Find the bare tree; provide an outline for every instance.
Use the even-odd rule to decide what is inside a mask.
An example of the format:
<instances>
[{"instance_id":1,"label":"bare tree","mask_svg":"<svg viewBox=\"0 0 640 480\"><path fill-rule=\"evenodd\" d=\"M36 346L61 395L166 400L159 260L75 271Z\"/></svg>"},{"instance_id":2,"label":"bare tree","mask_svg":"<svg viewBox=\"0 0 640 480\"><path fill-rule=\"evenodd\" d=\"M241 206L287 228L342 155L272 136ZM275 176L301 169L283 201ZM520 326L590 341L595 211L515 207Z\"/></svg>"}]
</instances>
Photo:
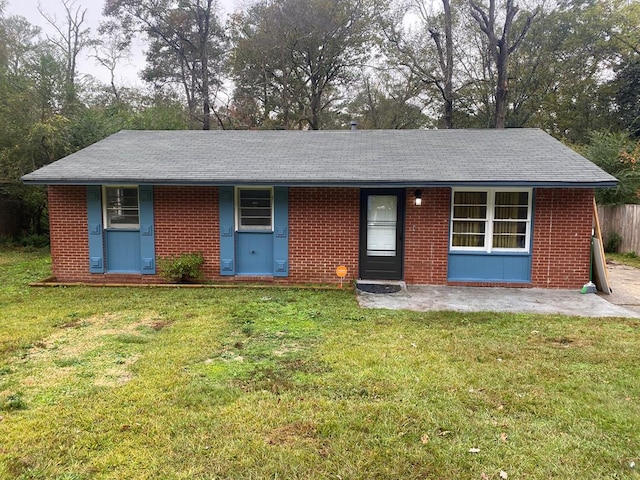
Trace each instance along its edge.
<instances>
[{"instance_id":1,"label":"bare tree","mask_svg":"<svg viewBox=\"0 0 640 480\"><path fill-rule=\"evenodd\" d=\"M143 73L143 79L153 83L158 89L170 84L180 85L184 92L190 112L195 117L199 104L202 108L202 127L205 131L211 128L211 115L217 115L211 104L212 88L222 85L219 72L224 52L224 36L216 13L217 3L213 0L106 0L104 13L119 23L125 32L132 34L139 32L146 34L151 43L147 55L147 67ZM223 122L218 118L219 126L223 128Z\"/></svg>"},{"instance_id":2,"label":"bare tree","mask_svg":"<svg viewBox=\"0 0 640 480\"><path fill-rule=\"evenodd\" d=\"M513 40L512 33L513 24L519 12L519 7L514 4L514 0L506 0L504 22L502 26L497 25L497 11L496 0L489 0L488 8L474 0L468 0L471 8L470 14L477 23L480 29L487 36L489 58L495 65L497 76L495 96L495 128L505 128L508 91L508 77L509 57L518 47L526 35L537 12L527 15L518 35Z\"/></svg>"},{"instance_id":3,"label":"bare tree","mask_svg":"<svg viewBox=\"0 0 640 480\"><path fill-rule=\"evenodd\" d=\"M45 11L39 3L38 10L45 20L53 27L58 36L51 36L47 35L47 40L56 47L64 59L66 67L65 72L65 94L66 98L65 105L66 108L72 108L75 103L76 97L77 57L84 48L89 47L93 42L90 36L90 28L83 28L87 9L80 6L75 7L75 0L61 0L63 6L65 11L65 17L61 24L58 19Z\"/></svg>"},{"instance_id":4,"label":"bare tree","mask_svg":"<svg viewBox=\"0 0 640 480\"><path fill-rule=\"evenodd\" d=\"M97 40L94 46L94 53L92 56L98 64L107 69L110 75L110 88L114 97L117 102L121 102L120 93L115 81L115 71L121 60L129 58L130 52L130 37L124 32L114 23L109 22L101 25L100 30L102 34L101 38Z\"/></svg>"},{"instance_id":5,"label":"bare tree","mask_svg":"<svg viewBox=\"0 0 640 480\"><path fill-rule=\"evenodd\" d=\"M434 86L442 100L442 120L444 127L449 129L454 127L453 115L454 103L454 46L453 27L454 21L450 0L441 0L443 11L434 13L432 2L425 0L412 0L405 8L418 14L421 30L415 38L410 38L404 27L404 17L407 11L403 9L390 15L391 23L383 21L386 38L394 48L396 52L390 52L390 56L396 58L399 63L410 70L413 76L422 79L423 83ZM429 40L434 43L430 49L426 44Z\"/></svg>"},{"instance_id":6,"label":"bare tree","mask_svg":"<svg viewBox=\"0 0 640 480\"><path fill-rule=\"evenodd\" d=\"M444 122L446 128L453 128L453 35L452 31L453 23L450 0L442 0L443 8L444 38L444 47L442 42L441 33L439 29L435 27L430 27L429 32L436 46L437 53L442 76L442 81L435 84L441 92L443 100ZM422 2L418 2L422 5Z\"/></svg>"}]
</instances>

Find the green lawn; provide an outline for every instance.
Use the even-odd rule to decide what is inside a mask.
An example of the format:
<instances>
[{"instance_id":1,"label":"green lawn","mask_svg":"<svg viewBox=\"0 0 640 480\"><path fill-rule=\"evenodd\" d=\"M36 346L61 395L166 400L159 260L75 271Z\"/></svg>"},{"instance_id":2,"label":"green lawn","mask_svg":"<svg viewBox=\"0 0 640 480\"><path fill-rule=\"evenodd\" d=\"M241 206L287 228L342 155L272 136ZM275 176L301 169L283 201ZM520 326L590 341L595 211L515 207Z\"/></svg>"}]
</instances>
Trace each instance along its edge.
<instances>
[{"instance_id":1,"label":"green lawn","mask_svg":"<svg viewBox=\"0 0 640 480\"><path fill-rule=\"evenodd\" d=\"M400 478L469 479L556 479L640 478L640 338L638 320L502 314L421 313L359 309L352 292L281 289L34 288L25 284L49 275L48 254L0 251L0 479L189 479L208 478L285 479L305 478L350 479Z\"/></svg>"},{"instance_id":2,"label":"green lawn","mask_svg":"<svg viewBox=\"0 0 640 480\"><path fill-rule=\"evenodd\" d=\"M633 253L626 253L622 254L618 253L607 253L606 256L607 260L637 268L640 268L640 258L637 254Z\"/></svg>"}]
</instances>

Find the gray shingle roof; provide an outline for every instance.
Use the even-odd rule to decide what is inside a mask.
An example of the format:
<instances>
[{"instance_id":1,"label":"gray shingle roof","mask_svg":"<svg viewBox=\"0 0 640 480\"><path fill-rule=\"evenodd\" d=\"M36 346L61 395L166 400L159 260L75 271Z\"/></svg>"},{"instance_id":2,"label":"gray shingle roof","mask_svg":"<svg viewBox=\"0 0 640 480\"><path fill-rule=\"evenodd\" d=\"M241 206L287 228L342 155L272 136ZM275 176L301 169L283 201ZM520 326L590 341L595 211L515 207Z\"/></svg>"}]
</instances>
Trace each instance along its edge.
<instances>
[{"instance_id":1,"label":"gray shingle roof","mask_svg":"<svg viewBox=\"0 0 640 480\"><path fill-rule=\"evenodd\" d=\"M23 177L24 183L57 184L132 184L233 185L254 184L277 185L338 185L371 186L454 185L611 186L617 181L594 164L539 129L508 129L502 130L391 130L329 131L122 131Z\"/></svg>"}]
</instances>

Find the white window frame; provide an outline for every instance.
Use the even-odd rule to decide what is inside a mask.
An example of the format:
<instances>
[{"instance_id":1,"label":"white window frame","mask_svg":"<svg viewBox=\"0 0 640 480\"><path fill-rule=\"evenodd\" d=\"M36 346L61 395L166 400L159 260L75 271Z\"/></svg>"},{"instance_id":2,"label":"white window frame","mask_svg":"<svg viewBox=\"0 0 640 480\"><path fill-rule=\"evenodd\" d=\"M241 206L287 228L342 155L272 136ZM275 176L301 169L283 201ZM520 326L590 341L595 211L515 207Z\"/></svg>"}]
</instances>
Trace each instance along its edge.
<instances>
[{"instance_id":1,"label":"white window frame","mask_svg":"<svg viewBox=\"0 0 640 480\"><path fill-rule=\"evenodd\" d=\"M494 252L506 253L510 252L519 253L530 253L531 225L533 188L488 188L466 187L460 187L458 188L452 188L451 197L450 220L450 227L449 250L455 252L481 252L490 253ZM503 192L528 192L527 218L512 221L526 222L525 244L525 248L505 248L493 247L493 235L495 216L495 201L496 193ZM487 211L485 220L475 218L475 221L485 221L484 243L484 247L453 246L454 224L454 200L456 192L482 192L487 194Z\"/></svg>"},{"instance_id":2,"label":"white window frame","mask_svg":"<svg viewBox=\"0 0 640 480\"><path fill-rule=\"evenodd\" d=\"M102 196L103 200L102 204L103 210L103 224L106 229L136 230L140 228L140 193L138 185L102 185ZM114 225L110 224L108 213L108 197L107 190L118 188L136 189L138 200L137 204L138 212L138 223L134 224L116 224Z\"/></svg>"},{"instance_id":3,"label":"white window frame","mask_svg":"<svg viewBox=\"0 0 640 480\"><path fill-rule=\"evenodd\" d=\"M248 187L235 187L235 227L237 232L273 232L274 228L274 190L272 186L252 186ZM250 190L268 190L270 193L270 225L266 226L242 226L241 221L240 212L241 208L240 203L240 192Z\"/></svg>"}]
</instances>

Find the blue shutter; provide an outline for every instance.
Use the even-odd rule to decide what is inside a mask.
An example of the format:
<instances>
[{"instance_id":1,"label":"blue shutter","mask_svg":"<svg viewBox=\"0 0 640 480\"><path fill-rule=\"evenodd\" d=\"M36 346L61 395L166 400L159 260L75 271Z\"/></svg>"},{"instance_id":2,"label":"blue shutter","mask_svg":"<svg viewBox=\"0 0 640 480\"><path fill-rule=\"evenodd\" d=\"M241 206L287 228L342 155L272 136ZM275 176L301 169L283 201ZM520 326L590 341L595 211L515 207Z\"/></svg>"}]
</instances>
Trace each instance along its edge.
<instances>
[{"instance_id":1,"label":"blue shutter","mask_svg":"<svg viewBox=\"0 0 640 480\"><path fill-rule=\"evenodd\" d=\"M139 185L139 210L140 234L141 274L156 274L155 253L154 216L153 203L153 186L149 185Z\"/></svg>"},{"instance_id":2,"label":"blue shutter","mask_svg":"<svg viewBox=\"0 0 640 480\"><path fill-rule=\"evenodd\" d=\"M235 238L234 233L235 229L234 212L234 188L226 185L219 188L219 211L220 233L220 275L235 275Z\"/></svg>"},{"instance_id":3,"label":"blue shutter","mask_svg":"<svg viewBox=\"0 0 640 480\"><path fill-rule=\"evenodd\" d=\"M274 276L283 277L288 276L288 187L274 187Z\"/></svg>"},{"instance_id":4,"label":"blue shutter","mask_svg":"<svg viewBox=\"0 0 640 480\"><path fill-rule=\"evenodd\" d=\"M104 273L104 257L103 236L102 213L101 186L87 186L87 199L88 231L89 259L90 273Z\"/></svg>"}]
</instances>

